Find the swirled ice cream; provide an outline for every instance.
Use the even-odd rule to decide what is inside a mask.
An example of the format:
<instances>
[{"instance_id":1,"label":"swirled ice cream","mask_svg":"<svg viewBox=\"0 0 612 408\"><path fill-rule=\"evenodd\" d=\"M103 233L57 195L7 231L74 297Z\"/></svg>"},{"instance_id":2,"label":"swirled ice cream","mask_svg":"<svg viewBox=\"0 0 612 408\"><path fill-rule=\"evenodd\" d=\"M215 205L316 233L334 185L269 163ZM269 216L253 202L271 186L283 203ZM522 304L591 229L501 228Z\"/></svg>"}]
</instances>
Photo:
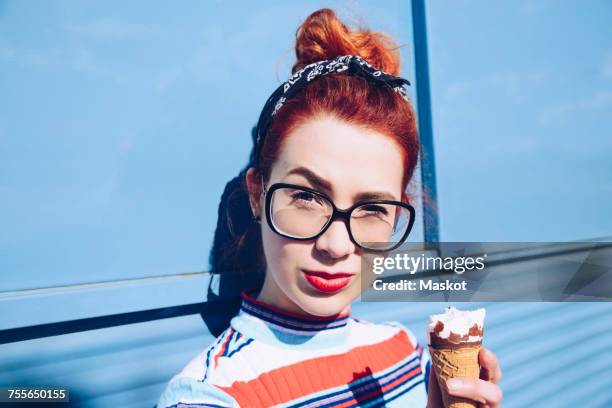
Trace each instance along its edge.
<instances>
[{"instance_id":1,"label":"swirled ice cream","mask_svg":"<svg viewBox=\"0 0 612 408\"><path fill-rule=\"evenodd\" d=\"M428 345L438 348L451 348L472 345L477 345L482 344L485 313L485 309L481 308L473 311L463 311L452 307L447 307L445 313L430 315L427 327L427 337Z\"/></svg>"}]
</instances>

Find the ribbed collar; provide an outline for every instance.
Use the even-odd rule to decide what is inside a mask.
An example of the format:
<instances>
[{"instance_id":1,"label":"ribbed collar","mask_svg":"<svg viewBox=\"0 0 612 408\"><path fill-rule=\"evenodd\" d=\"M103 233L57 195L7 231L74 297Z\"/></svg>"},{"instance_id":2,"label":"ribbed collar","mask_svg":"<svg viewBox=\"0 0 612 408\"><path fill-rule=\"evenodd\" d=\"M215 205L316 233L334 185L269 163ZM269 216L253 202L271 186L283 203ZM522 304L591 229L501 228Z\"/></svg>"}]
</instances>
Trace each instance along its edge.
<instances>
[{"instance_id":1,"label":"ribbed collar","mask_svg":"<svg viewBox=\"0 0 612 408\"><path fill-rule=\"evenodd\" d=\"M232 321L232 327L247 337L252 337L270 344L283 346L315 348L334 346L340 344L347 338L351 310L333 316L321 317L305 314L294 313L255 299L260 289L252 288L241 292L242 299L239 313Z\"/></svg>"},{"instance_id":2,"label":"ribbed collar","mask_svg":"<svg viewBox=\"0 0 612 408\"><path fill-rule=\"evenodd\" d=\"M311 335L315 332L340 328L346 326L350 315L350 310L344 313L326 317L322 317L304 314L299 314L287 311L255 299L260 289L247 289L241 293L242 298L241 311L248 314L256 317L270 324L285 330L289 330Z\"/></svg>"}]
</instances>

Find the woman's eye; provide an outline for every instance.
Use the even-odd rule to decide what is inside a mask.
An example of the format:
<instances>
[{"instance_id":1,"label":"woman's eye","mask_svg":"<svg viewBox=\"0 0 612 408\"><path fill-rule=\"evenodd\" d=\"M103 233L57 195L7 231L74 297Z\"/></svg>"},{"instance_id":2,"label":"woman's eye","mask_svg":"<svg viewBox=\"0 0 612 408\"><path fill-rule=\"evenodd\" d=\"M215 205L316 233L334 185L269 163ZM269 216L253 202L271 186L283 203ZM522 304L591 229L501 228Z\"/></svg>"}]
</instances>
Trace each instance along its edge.
<instances>
[{"instance_id":1,"label":"woman's eye","mask_svg":"<svg viewBox=\"0 0 612 408\"><path fill-rule=\"evenodd\" d=\"M300 191L299 191L292 194L291 193L292 200L293 202L310 203L314 203L321 204L322 206L322 202L320 198L314 194L308 192Z\"/></svg>"},{"instance_id":2,"label":"woman's eye","mask_svg":"<svg viewBox=\"0 0 612 408\"><path fill-rule=\"evenodd\" d=\"M377 215L384 216L388 215L388 213L387 209L381 206L377 205L368 205L360 208L358 213L362 216L373 215Z\"/></svg>"},{"instance_id":3,"label":"woman's eye","mask_svg":"<svg viewBox=\"0 0 612 408\"><path fill-rule=\"evenodd\" d=\"M298 199L306 201L309 201L313 199L314 197L315 196L311 193L305 192L297 192L292 195L292 196L294 199Z\"/></svg>"}]
</instances>

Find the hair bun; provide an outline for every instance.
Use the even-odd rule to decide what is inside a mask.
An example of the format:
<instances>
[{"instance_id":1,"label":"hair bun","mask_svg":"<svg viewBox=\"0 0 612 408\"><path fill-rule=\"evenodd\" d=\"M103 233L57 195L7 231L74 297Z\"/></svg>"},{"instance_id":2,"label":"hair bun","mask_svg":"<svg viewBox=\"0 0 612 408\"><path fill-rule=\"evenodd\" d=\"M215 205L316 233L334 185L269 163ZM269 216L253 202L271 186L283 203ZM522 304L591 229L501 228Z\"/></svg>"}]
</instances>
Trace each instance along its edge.
<instances>
[{"instance_id":1,"label":"hair bun","mask_svg":"<svg viewBox=\"0 0 612 408\"><path fill-rule=\"evenodd\" d=\"M321 60L334 58L343 55L357 55L363 58L374 67L385 72L398 76L400 71L400 60L397 42L390 36L384 33L372 32L367 29L361 28L357 30L352 30L339 20L335 12L327 7L311 13L298 29L296 33L296 43L295 48L297 60L292 69L292 74L309 64Z\"/></svg>"}]
</instances>

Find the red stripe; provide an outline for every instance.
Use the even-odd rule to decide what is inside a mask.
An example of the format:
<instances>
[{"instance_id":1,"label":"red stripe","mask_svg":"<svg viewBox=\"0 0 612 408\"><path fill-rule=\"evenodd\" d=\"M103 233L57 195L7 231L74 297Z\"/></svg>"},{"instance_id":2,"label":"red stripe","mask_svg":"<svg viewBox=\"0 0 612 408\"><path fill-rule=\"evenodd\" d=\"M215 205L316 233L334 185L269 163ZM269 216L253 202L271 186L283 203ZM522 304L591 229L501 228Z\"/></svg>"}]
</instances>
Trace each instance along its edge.
<instances>
[{"instance_id":1,"label":"red stripe","mask_svg":"<svg viewBox=\"0 0 612 408\"><path fill-rule=\"evenodd\" d=\"M235 398L239 405L252 407L267 406L283 403L331 388L348 384L386 369L400 362L415 351L405 331L401 330L390 338L375 344L356 347L345 353L315 358L281 367L262 374L250 381L237 381L227 387L219 387Z\"/></svg>"},{"instance_id":2,"label":"red stripe","mask_svg":"<svg viewBox=\"0 0 612 408\"><path fill-rule=\"evenodd\" d=\"M214 357L214 364L215 368L218 364L218 361L219 357L223 355L223 354L227 348L230 339L233 333L234 329L230 327L230 329L226 338L223 344L222 345L221 349Z\"/></svg>"}]
</instances>

